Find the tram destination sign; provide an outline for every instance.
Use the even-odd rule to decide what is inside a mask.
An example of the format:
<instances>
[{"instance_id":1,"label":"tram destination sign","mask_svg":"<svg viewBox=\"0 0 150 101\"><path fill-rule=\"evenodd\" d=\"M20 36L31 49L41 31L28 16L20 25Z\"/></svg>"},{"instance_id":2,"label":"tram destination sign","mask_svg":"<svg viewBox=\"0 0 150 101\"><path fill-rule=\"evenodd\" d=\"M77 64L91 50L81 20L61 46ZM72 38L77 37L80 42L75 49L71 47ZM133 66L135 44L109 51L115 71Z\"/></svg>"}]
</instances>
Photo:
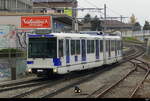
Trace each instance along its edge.
<instances>
[{"instance_id":1,"label":"tram destination sign","mask_svg":"<svg viewBox=\"0 0 150 101\"><path fill-rule=\"evenodd\" d=\"M21 28L27 28L31 29L40 28L47 28L51 29L52 27L52 17L50 16L22 16L21 19Z\"/></svg>"}]
</instances>

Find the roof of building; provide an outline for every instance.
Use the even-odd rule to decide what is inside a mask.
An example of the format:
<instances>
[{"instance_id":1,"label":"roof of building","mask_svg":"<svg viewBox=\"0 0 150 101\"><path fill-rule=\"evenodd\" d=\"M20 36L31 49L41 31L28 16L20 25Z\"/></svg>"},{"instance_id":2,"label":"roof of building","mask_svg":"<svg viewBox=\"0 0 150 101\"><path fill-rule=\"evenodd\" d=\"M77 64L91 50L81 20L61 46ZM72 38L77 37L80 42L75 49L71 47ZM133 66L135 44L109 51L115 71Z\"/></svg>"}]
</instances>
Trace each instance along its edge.
<instances>
[{"instance_id":1,"label":"roof of building","mask_svg":"<svg viewBox=\"0 0 150 101\"><path fill-rule=\"evenodd\" d=\"M33 2L38 2L36 3L41 2L76 2L78 0L33 0Z\"/></svg>"},{"instance_id":2,"label":"roof of building","mask_svg":"<svg viewBox=\"0 0 150 101\"><path fill-rule=\"evenodd\" d=\"M132 25L130 24L124 23L120 21L116 20L105 20L107 21L103 21L102 26L113 27L132 27Z\"/></svg>"}]
</instances>

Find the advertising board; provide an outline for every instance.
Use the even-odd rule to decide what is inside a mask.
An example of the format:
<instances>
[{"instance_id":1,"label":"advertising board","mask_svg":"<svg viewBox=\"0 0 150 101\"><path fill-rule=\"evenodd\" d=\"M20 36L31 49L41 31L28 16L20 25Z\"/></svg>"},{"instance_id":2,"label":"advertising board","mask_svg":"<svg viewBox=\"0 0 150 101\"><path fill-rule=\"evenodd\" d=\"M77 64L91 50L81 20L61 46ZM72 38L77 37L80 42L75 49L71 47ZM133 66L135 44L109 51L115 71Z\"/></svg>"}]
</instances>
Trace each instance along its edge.
<instances>
[{"instance_id":1,"label":"advertising board","mask_svg":"<svg viewBox=\"0 0 150 101\"><path fill-rule=\"evenodd\" d=\"M52 26L52 20L51 16L22 16L21 19L21 28L30 28L28 29L33 28L31 29L38 28L50 28L51 30Z\"/></svg>"},{"instance_id":2,"label":"advertising board","mask_svg":"<svg viewBox=\"0 0 150 101\"><path fill-rule=\"evenodd\" d=\"M66 9L65 7L64 11L64 15L65 14L72 17L73 12L72 9Z\"/></svg>"}]
</instances>

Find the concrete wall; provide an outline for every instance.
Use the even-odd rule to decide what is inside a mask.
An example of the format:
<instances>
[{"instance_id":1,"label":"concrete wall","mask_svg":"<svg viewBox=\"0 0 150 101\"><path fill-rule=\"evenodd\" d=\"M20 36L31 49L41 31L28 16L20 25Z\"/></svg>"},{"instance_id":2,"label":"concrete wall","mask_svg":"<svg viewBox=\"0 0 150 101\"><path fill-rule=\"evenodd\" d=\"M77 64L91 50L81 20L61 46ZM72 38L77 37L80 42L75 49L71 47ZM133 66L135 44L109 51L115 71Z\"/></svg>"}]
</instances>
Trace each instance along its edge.
<instances>
[{"instance_id":1,"label":"concrete wall","mask_svg":"<svg viewBox=\"0 0 150 101\"><path fill-rule=\"evenodd\" d=\"M11 25L9 24L14 25L18 28L21 28L21 20L20 16L0 16L0 25Z\"/></svg>"}]
</instances>

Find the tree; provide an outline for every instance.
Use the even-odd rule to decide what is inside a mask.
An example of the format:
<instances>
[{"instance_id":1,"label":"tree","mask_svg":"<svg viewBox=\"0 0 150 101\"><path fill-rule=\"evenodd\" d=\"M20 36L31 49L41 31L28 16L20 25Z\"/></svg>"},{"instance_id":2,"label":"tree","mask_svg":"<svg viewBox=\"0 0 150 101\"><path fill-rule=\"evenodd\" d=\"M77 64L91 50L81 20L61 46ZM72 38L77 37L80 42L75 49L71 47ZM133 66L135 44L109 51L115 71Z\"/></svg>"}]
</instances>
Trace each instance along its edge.
<instances>
[{"instance_id":1,"label":"tree","mask_svg":"<svg viewBox=\"0 0 150 101\"><path fill-rule=\"evenodd\" d=\"M84 23L88 23L91 22L91 16L92 15L89 14L85 15L85 16L83 20Z\"/></svg>"},{"instance_id":2,"label":"tree","mask_svg":"<svg viewBox=\"0 0 150 101\"><path fill-rule=\"evenodd\" d=\"M137 21L137 19L133 13L132 16L130 18L130 24L134 25Z\"/></svg>"},{"instance_id":3,"label":"tree","mask_svg":"<svg viewBox=\"0 0 150 101\"><path fill-rule=\"evenodd\" d=\"M144 30L150 30L150 25L148 21L145 21L145 23L143 29Z\"/></svg>"},{"instance_id":4,"label":"tree","mask_svg":"<svg viewBox=\"0 0 150 101\"><path fill-rule=\"evenodd\" d=\"M102 26L101 28L101 22L97 16L95 16L91 21L91 27L92 25L91 30L94 31L101 31L102 29L101 30Z\"/></svg>"},{"instance_id":5,"label":"tree","mask_svg":"<svg viewBox=\"0 0 150 101\"><path fill-rule=\"evenodd\" d=\"M141 26L139 22L136 22L133 26L133 31L140 31L141 30Z\"/></svg>"}]
</instances>

